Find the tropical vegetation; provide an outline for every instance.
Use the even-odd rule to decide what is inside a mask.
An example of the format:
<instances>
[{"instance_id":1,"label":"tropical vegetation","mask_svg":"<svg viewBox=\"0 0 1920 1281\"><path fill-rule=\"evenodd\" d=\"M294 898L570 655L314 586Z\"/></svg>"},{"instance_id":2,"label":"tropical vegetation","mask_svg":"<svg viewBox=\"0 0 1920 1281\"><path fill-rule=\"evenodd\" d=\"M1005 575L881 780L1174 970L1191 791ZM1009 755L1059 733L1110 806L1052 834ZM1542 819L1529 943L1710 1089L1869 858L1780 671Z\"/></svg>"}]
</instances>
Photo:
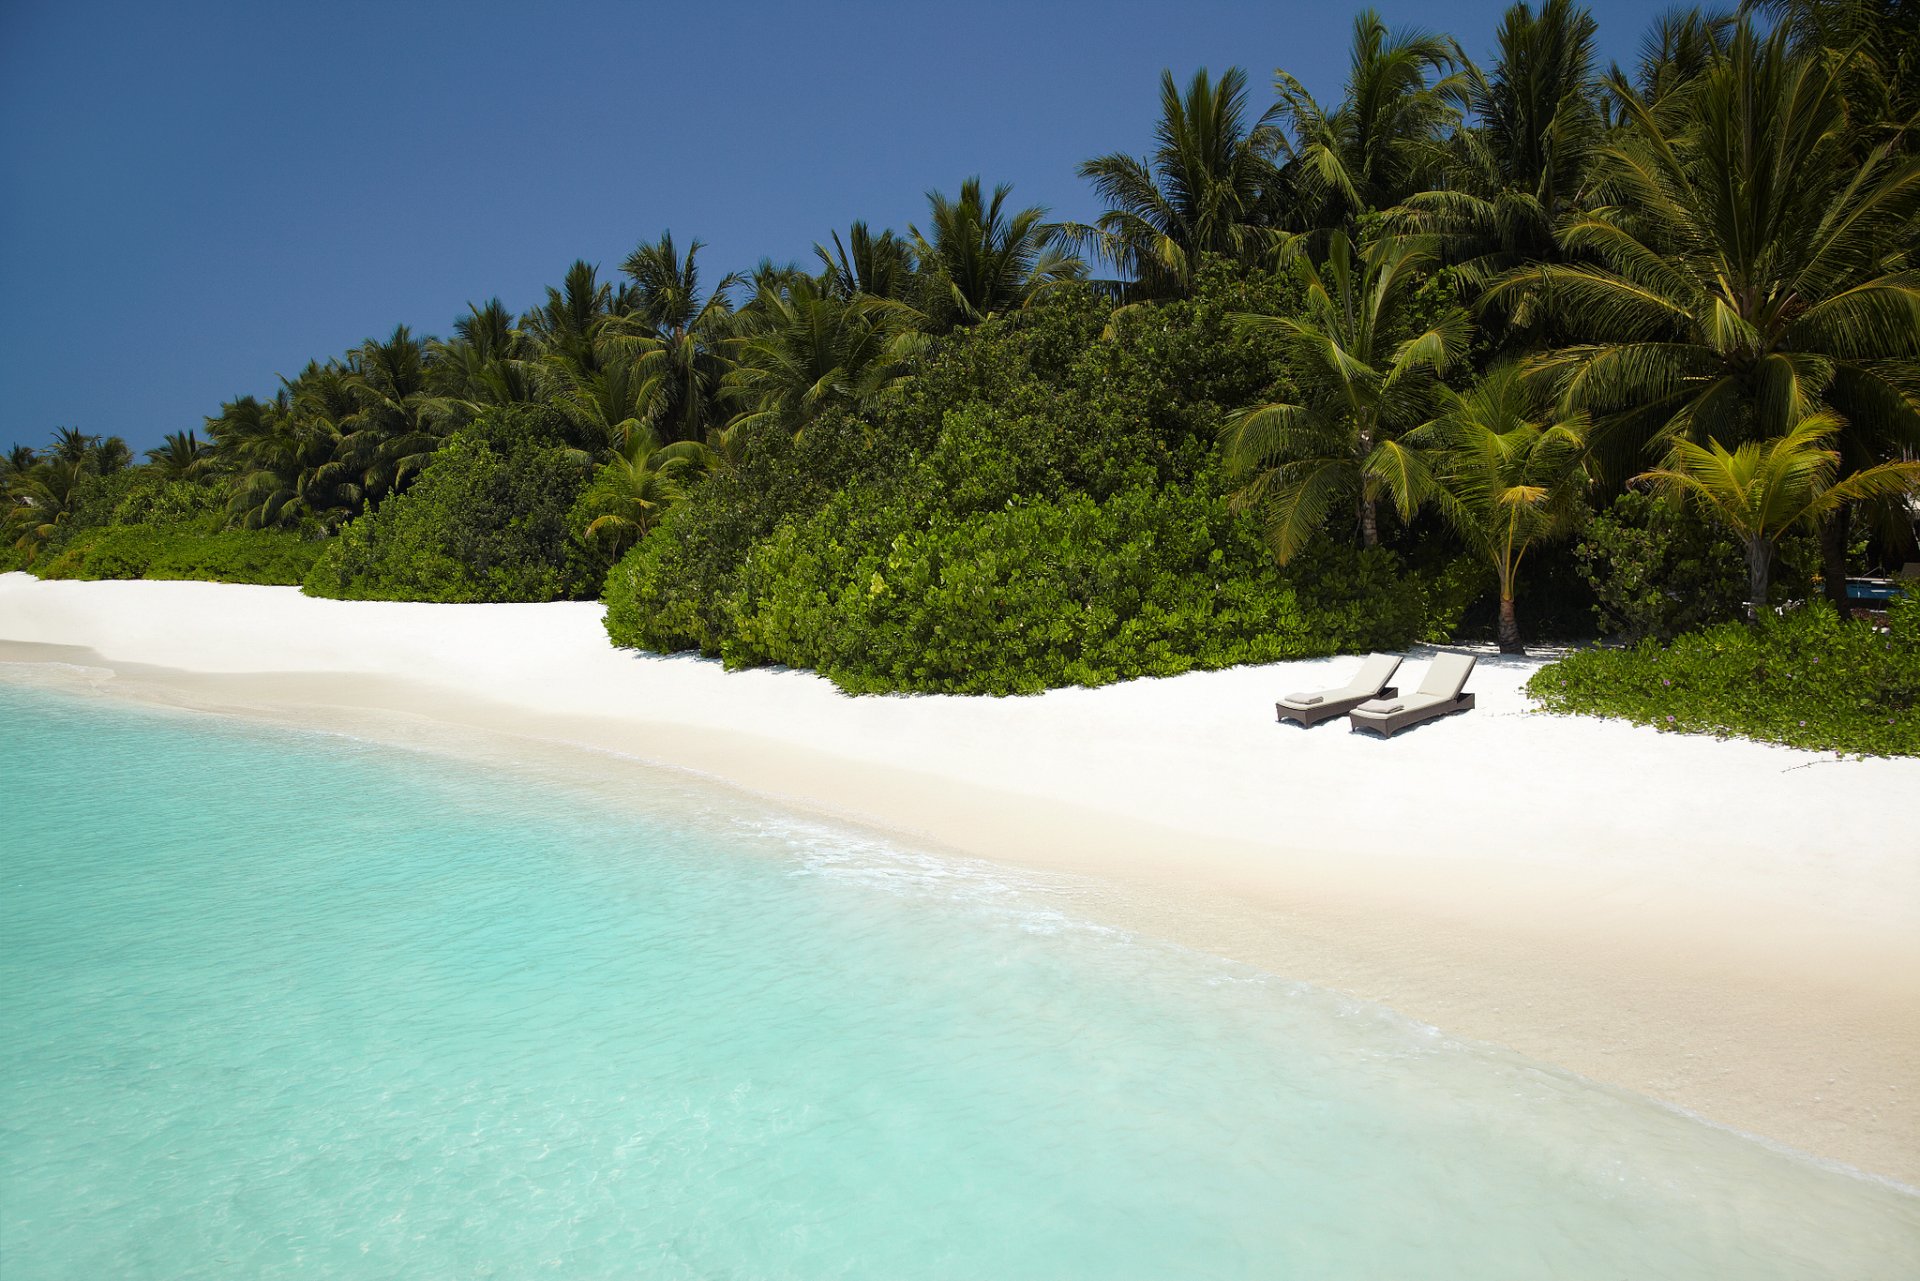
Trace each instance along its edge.
<instances>
[{"instance_id":1,"label":"tropical vegetation","mask_svg":"<svg viewBox=\"0 0 1920 1281\"><path fill-rule=\"evenodd\" d=\"M850 690L1016 691L1434 638L1494 638L1508 651L1580 614L1627 642L1734 645L1816 634L1850 646L1887 634L1849 616L1848 576L1914 559L1920 420L1920 16L1885 0L1754 0L1737 12L1674 11L1654 23L1631 66L1600 66L1596 15L1572 0L1508 8L1483 66L1453 37L1357 16L1340 95L1323 101L1282 69L1263 88L1243 67L1162 75L1152 139L1087 159L1078 170L1105 211L1066 222L975 176L927 194L925 215L902 230L826 229L811 261L716 272L697 239L643 238L612 272L579 260L527 310L476 301L442 339L399 327L170 431L146 457L72 427L1 457L5 564L43 574L221 571L244 532L307 550L251 572L340 596L462 601L603 596L616 643L819 669ZM1580 658L1572 670L1626 680L1627 659ZM1913 709L1898 680L1873 686L1898 718ZM1829 610L1782 623L1779 612L1816 594Z\"/></svg>"}]
</instances>

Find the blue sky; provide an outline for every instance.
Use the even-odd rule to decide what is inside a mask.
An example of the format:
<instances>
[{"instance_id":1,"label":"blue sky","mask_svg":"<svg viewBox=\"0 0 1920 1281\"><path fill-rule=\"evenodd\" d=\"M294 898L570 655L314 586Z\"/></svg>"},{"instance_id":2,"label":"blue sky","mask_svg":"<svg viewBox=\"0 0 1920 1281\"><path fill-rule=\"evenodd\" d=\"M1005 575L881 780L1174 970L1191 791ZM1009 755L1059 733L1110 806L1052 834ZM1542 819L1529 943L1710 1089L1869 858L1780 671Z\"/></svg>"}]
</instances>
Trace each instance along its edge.
<instances>
[{"instance_id":1,"label":"blue sky","mask_svg":"<svg viewBox=\"0 0 1920 1281\"><path fill-rule=\"evenodd\" d=\"M1337 97L1355 6L1327 3L612 4L604 3L173 4L6 0L0 7L0 443L43 441L57 425L122 435L142 450L243 392L267 393L304 364L402 324L443 334L469 301L496 295L519 311L580 256L612 273L632 246L665 230L706 241L711 273L797 257L855 218L898 228L924 217L924 193L977 173L1066 218L1098 214L1073 167L1091 154L1148 149L1159 71L1246 66L1264 108L1272 69L1285 66L1320 97ZM1503 3L1395 1L1378 5L1390 22L1452 31L1477 59L1487 54ZM1603 58L1628 59L1661 0L1598 3Z\"/></svg>"}]
</instances>

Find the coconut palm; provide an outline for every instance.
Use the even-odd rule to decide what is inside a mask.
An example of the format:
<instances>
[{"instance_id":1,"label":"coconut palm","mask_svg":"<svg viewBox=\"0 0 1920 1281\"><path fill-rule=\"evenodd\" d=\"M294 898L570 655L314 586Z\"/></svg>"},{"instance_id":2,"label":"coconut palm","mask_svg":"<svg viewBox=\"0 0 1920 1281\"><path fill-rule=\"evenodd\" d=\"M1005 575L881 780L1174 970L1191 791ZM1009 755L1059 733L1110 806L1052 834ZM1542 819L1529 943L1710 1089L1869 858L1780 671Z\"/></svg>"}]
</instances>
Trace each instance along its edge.
<instances>
[{"instance_id":1,"label":"coconut palm","mask_svg":"<svg viewBox=\"0 0 1920 1281\"><path fill-rule=\"evenodd\" d=\"M1679 92L1694 82L1725 56L1735 27L1735 18L1725 11L1675 7L1658 15L1641 42L1633 84L1642 103L1656 110L1678 99ZM1624 85L1627 78L1616 67L1613 79ZM1617 123L1627 123L1624 114Z\"/></svg>"},{"instance_id":2,"label":"coconut palm","mask_svg":"<svg viewBox=\"0 0 1920 1281\"><path fill-rule=\"evenodd\" d=\"M1537 368L1559 388L1565 406L1594 414L1596 439L1618 475L1627 459L1674 438L1732 444L1779 434L1810 413L1832 410L1843 425L1835 441L1845 475L1920 447L1920 275L1912 258L1915 218L1920 214L1920 159L1899 156L1884 142L1858 160L1835 59L1795 54L1786 30L1763 38L1741 23L1726 49L1669 108L1659 112L1618 80L1611 86L1628 124L1600 157L1606 203L1566 221L1559 232L1562 246L1588 261L1544 265L1511 274L1493 292L1533 293L1575 343L1542 357ZM1830 587L1840 590L1846 569L1829 558Z\"/></svg>"},{"instance_id":3,"label":"coconut palm","mask_svg":"<svg viewBox=\"0 0 1920 1281\"><path fill-rule=\"evenodd\" d=\"M1467 104L1468 79L1460 69L1467 62L1452 39L1417 30L1390 31L1375 10L1365 10L1355 18L1350 68L1342 103L1331 111L1319 104L1291 74L1276 71L1277 112L1286 129L1282 148L1290 159L1307 226L1352 229L1360 214L1394 208L1411 195L1432 185L1445 157L1445 145Z\"/></svg>"},{"instance_id":4,"label":"coconut palm","mask_svg":"<svg viewBox=\"0 0 1920 1281\"><path fill-rule=\"evenodd\" d=\"M249 395L223 405L221 415L206 420L217 458L238 476L228 510L247 529L313 522L331 529L361 511L365 496L361 477L346 460L344 423L357 411L351 372L336 363L311 363L267 403Z\"/></svg>"},{"instance_id":5,"label":"coconut palm","mask_svg":"<svg viewBox=\"0 0 1920 1281\"><path fill-rule=\"evenodd\" d=\"M198 478L209 470L213 462L213 450L209 445L199 440L193 430L166 434L161 446L147 451L146 456L153 467L164 477L174 480Z\"/></svg>"},{"instance_id":6,"label":"coconut palm","mask_svg":"<svg viewBox=\"0 0 1920 1281\"><path fill-rule=\"evenodd\" d=\"M996 313L1016 309L1058 285L1085 277L1084 263L1050 244L1056 229L1045 223L1046 209L1037 206L1011 212L1005 207L1012 186L1001 183L987 199L977 176L963 181L957 200L936 191L926 193L930 208L929 233L909 227L926 300L925 310L935 333L975 324Z\"/></svg>"},{"instance_id":7,"label":"coconut palm","mask_svg":"<svg viewBox=\"0 0 1920 1281\"><path fill-rule=\"evenodd\" d=\"M1498 641L1502 653L1524 653L1517 621L1516 596L1522 562L1533 548L1570 532L1579 516L1587 483L1582 420L1563 417L1526 386L1517 363L1507 362L1493 368L1465 393L1442 388L1440 414L1407 436L1404 444L1419 451L1406 496L1429 499L1472 550L1493 569L1499 594Z\"/></svg>"},{"instance_id":8,"label":"coconut palm","mask_svg":"<svg viewBox=\"0 0 1920 1281\"><path fill-rule=\"evenodd\" d=\"M63 463L78 464L86 462L95 450L102 442L99 436L85 433L76 428L60 427L55 429L46 453L52 459Z\"/></svg>"},{"instance_id":9,"label":"coconut palm","mask_svg":"<svg viewBox=\"0 0 1920 1281\"><path fill-rule=\"evenodd\" d=\"M454 339L430 342L432 388L436 394L463 406L469 417L483 406L535 402L541 398L533 340L519 326L497 297L477 307L469 303L468 314L456 320Z\"/></svg>"},{"instance_id":10,"label":"coconut palm","mask_svg":"<svg viewBox=\"0 0 1920 1281\"><path fill-rule=\"evenodd\" d=\"M1406 203L1412 225L1441 234L1451 257L1463 263L1463 277L1476 284L1528 262L1558 258L1554 226L1574 205L1600 141L1603 121L1593 58L1597 25L1588 11L1571 0L1544 0L1537 13L1525 2L1508 8L1497 34L1499 55L1490 75L1469 68L1470 96L1475 126L1457 134L1445 186L1410 196Z\"/></svg>"},{"instance_id":11,"label":"coconut palm","mask_svg":"<svg viewBox=\"0 0 1920 1281\"><path fill-rule=\"evenodd\" d=\"M621 266L632 282L626 312L609 324L610 346L635 360L645 381L644 420L666 441L703 441L723 429L728 416L720 388L731 363L732 309L727 292L741 281L736 273L723 277L710 292L703 293L697 259L702 243L694 240L681 257L669 232L656 242L640 244Z\"/></svg>"},{"instance_id":12,"label":"coconut palm","mask_svg":"<svg viewBox=\"0 0 1920 1281\"><path fill-rule=\"evenodd\" d=\"M1391 497L1409 514L1419 489L1410 472L1417 465L1397 438L1426 419L1436 379L1465 355L1470 333L1465 312L1448 304L1427 320L1412 307L1420 277L1436 261L1432 245L1415 239L1379 238L1355 253L1345 232L1330 234L1326 265L1318 271L1296 250L1292 267L1304 291L1302 316L1241 315L1241 325L1275 333L1283 343L1285 370L1299 394L1291 400L1254 406L1229 415L1224 426L1228 474L1241 482L1234 499L1240 506L1260 512L1277 555L1283 563L1303 547L1337 505L1350 504L1362 545L1378 545L1377 507L1381 497Z\"/></svg>"},{"instance_id":13,"label":"coconut palm","mask_svg":"<svg viewBox=\"0 0 1920 1281\"><path fill-rule=\"evenodd\" d=\"M1909 0L1746 0L1742 8L1764 12L1791 35L1797 50L1809 53L1840 52L1845 56L1844 87L1860 144L1864 149L1892 140L1911 154L1920 140L1920 7Z\"/></svg>"},{"instance_id":14,"label":"coconut palm","mask_svg":"<svg viewBox=\"0 0 1920 1281\"><path fill-rule=\"evenodd\" d=\"M683 441L663 445L650 428L641 427L628 436L621 449L601 468L583 501L593 516L584 533L601 546L616 559L648 533L661 515L684 495L686 482L712 465L713 453L701 442Z\"/></svg>"},{"instance_id":15,"label":"coconut palm","mask_svg":"<svg viewBox=\"0 0 1920 1281\"><path fill-rule=\"evenodd\" d=\"M55 452L12 480L8 487L9 505L6 533L27 564L32 564L45 544L72 516L87 483L94 474L86 458L72 459Z\"/></svg>"},{"instance_id":16,"label":"coconut palm","mask_svg":"<svg viewBox=\"0 0 1920 1281\"><path fill-rule=\"evenodd\" d=\"M522 318L521 326L532 349L545 364L578 373L591 373L596 366L601 332L616 309L612 286L598 279L596 266L578 259L568 269L560 288L547 287L545 301ZM490 346L500 347L502 335L491 333L486 335Z\"/></svg>"},{"instance_id":17,"label":"coconut palm","mask_svg":"<svg viewBox=\"0 0 1920 1281\"><path fill-rule=\"evenodd\" d=\"M426 465L448 431L454 406L446 398L434 395L430 388L428 345L414 338L407 326L399 325L385 342L369 339L351 354L347 386L355 409L339 426L345 431L339 447L339 460L356 472L367 503L372 504L401 489Z\"/></svg>"},{"instance_id":18,"label":"coconut palm","mask_svg":"<svg viewBox=\"0 0 1920 1281\"><path fill-rule=\"evenodd\" d=\"M1920 462L1892 461L1836 478L1842 459L1833 442L1842 424L1831 411L1807 415L1784 434L1764 441L1747 441L1730 451L1715 439L1702 446L1682 438L1673 439L1664 463L1637 478L1663 489L1673 498L1693 501L1707 515L1727 528L1744 545L1749 575L1749 616L1756 619L1766 607L1772 556L1776 541L1793 529L1814 524L1843 503L1920 494Z\"/></svg>"},{"instance_id":19,"label":"coconut palm","mask_svg":"<svg viewBox=\"0 0 1920 1281\"><path fill-rule=\"evenodd\" d=\"M918 293L911 245L888 230L875 237L863 221L854 222L844 243L837 231L832 233L832 250L816 242L814 250L823 267L822 282L826 289L847 301L863 296L905 304L913 303Z\"/></svg>"},{"instance_id":20,"label":"coconut palm","mask_svg":"<svg viewBox=\"0 0 1920 1281\"><path fill-rule=\"evenodd\" d=\"M1130 295L1151 298L1185 294L1201 254L1219 254L1247 263L1270 253L1278 239L1275 226L1280 177L1272 158L1282 140L1268 117L1250 120L1245 71L1235 66L1213 82L1205 68L1195 72L1183 96L1169 71L1161 72L1161 113L1155 127L1156 148L1144 159L1117 152L1084 161L1078 170L1108 207L1095 224L1061 224L1063 242L1092 252L1120 271Z\"/></svg>"},{"instance_id":21,"label":"coconut palm","mask_svg":"<svg viewBox=\"0 0 1920 1281\"><path fill-rule=\"evenodd\" d=\"M920 336L913 325L919 314L903 305L864 295L847 298L834 291L831 274L825 283L803 275L782 287L765 284L751 305L741 312L741 334L734 367L725 380L727 394L743 408L729 430L760 421L777 421L796 431L832 405L852 405L879 390L900 372L902 358L912 350Z\"/></svg>"}]
</instances>

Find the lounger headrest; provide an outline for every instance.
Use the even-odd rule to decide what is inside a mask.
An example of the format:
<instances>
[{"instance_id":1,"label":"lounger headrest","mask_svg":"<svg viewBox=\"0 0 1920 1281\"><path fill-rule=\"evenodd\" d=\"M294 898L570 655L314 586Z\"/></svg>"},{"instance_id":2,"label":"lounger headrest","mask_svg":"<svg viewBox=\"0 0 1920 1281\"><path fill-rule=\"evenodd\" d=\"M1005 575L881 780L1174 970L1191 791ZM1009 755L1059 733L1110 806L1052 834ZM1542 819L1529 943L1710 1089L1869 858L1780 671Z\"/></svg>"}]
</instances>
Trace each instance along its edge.
<instances>
[{"instance_id":1,"label":"lounger headrest","mask_svg":"<svg viewBox=\"0 0 1920 1281\"><path fill-rule=\"evenodd\" d=\"M1402 661L1399 656L1383 654L1372 654L1364 662L1349 687L1357 690L1376 691L1383 687L1394 675Z\"/></svg>"},{"instance_id":2,"label":"lounger headrest","mask_svg":"<svg viewBox=\"0 0 1920 1281\"><path fill-rule=\"evenodd\" d=\"M1433 659L1419 689L1420 693L1451 698L1457 696L1462 690L1476 662L1474 656L1454 653L1440 653Z\"/></svg>"}]
</instances>

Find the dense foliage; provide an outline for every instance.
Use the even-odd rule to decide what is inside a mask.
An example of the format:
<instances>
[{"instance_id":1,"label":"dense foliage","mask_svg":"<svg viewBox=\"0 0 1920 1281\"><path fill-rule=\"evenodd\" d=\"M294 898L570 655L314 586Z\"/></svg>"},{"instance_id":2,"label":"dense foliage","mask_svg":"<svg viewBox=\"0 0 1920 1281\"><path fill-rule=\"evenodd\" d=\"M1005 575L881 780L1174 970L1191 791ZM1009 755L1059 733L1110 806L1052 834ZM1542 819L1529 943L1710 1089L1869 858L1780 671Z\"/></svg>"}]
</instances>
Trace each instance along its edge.
<instances>
[{"instance_id":1,"label":"dense foliage","mask_svg":"<svg viewBox=\"0 0 1920 1281\"><path fill-rule=\"evenodd\" d=\"M1631 644L1645 639L1668 640L1687 631L1739 618L1747 599L1748 584L1740 547L1732 536L1692 508L1665 503L1643 492L1628 491L1584 524L1575 549L1579 572L1593 592L1595 620L1602 634ZM1808 596L1820 554L1812 536L1803 535L1787 540L1778 550L1779 571L1773 576L1771 603L1782 604Z\"/></svg>"},{"instance_id":2,"label":"dense foliage","mask_svg":"<svg viewBox=\"0 0 1920 1281\"><path fill-rule=\"evenodd\" d=\"M1672 731L1746 737L1811 749L1863 754L1920 756L1920 595L1908 592L1890 609L1890 629L1878 630L1865 621L1844 621L1824 603L1766 618L1757 626L1722 624L1680 637L1667 646L1650 641L1628 650L1583 650L1538 671L1527 687L1546 710L1618 717Z\"/></svg>"},{"instance_id":3,"label":"dense foliage","mask_svg":"<svg viewBox=\"0 0 1920 1281\"><path fill-rule=\"evenodd\" d=\"M49 579L184 579L257 584L297 585L303 582L323 545L287 531L230 530L208 533L142 525L117 525L88 530L79 534L37 568L41 577Z\"/></svg>"},{"instance_id":4,"label":"dense foliage","mask_svg":"<svg viewBox=\"0 0 1920 1281\"><path fill-rule=\"evenodd\" d=\"M574 510L588 486L591 468L581 453L565 443L550 417L529 409L491 411L436 452L414 485L343 528L304 578L308 594L340 598L468 602L553 600L590 592L604 566L583 543Z\"/></svg>"},{"instance_id":5,"label":"dense foliage","mask_svg":"<svg viewBox=\"0 0 1920 1281\"><path fill-rule=\"evenodd\" d=\"M1245 70L1162 77L1150 152L1110 151L1079 167L1106 210L1089 224L1059 224L975 176L928 195L926 217L898 233L857 223L818 242L813 260L714 277L697 241L643 240L610 272L580 260L527 311L478 302L440 339L398 328L215 413L134 463L123 443L70 430L4 456L5 562L41 573L162 562L98 549L256 529L326 541L304 583L316 595L429 600L538 600L604 594L616 643L816 668L848 688L1012 691L1446 636L1461 624L1515 652L1540 620L1593 615L1619 637L1665 639L1821 591L1844 615L1848 575L1912 558L1920 482L1920 7L1872 0L1768 0L1731 15L1682 12L1660 18L1633 67L1601 70L1593 15L1570 0L1510 6L1483 68L1452 38L1357 14L1342 96L1324 103L1279 69L1265 111Z\"/></svg>"}]
</instances>

